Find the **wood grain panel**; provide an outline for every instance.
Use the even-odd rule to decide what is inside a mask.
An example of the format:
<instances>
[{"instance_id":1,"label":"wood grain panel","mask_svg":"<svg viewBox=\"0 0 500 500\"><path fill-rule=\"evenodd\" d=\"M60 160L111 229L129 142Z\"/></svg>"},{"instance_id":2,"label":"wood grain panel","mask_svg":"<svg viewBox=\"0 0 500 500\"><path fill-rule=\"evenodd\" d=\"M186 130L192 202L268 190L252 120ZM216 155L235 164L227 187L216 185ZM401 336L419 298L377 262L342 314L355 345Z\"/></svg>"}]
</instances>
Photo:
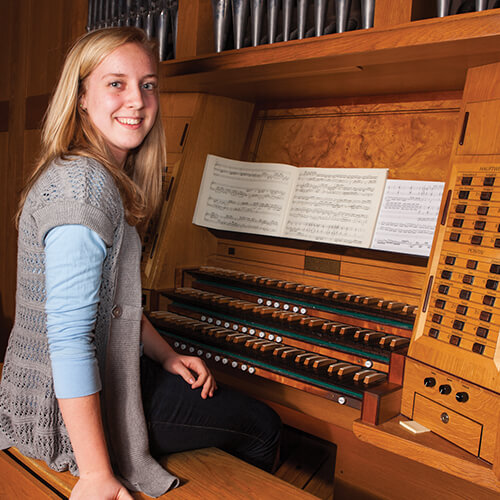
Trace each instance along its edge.
<instances>
[{"instance_id":1,"label":"wood grain panel","mask_svg":"<svg viewBox=\"0 0 500 500\"><path fill-rule=\"evenodd\" d=\"M301 167L388 168L389 178L442 181L447 177L448 165L458 114L458 107L456 102L443 106L443 102L431 103L424 109L421 102L416 102L414 107L407 102L388 104L343 105L315 108L292 109L279 113L275 110L262 112L254 135L258 137L251 155L253 161L286 163Z\"/></svg>"}]
</instances>

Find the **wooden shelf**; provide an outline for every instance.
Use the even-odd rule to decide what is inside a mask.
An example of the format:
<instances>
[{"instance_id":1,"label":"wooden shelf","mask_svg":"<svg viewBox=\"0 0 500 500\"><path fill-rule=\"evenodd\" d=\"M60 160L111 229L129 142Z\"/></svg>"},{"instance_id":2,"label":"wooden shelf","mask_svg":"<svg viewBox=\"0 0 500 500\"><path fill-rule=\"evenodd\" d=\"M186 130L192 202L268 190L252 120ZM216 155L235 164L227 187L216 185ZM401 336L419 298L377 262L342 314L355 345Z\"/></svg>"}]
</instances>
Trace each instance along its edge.
<instances>
[{"instance_id":1,"label":"wooden shelf","mask_svg":"<svg viewBox=\"0 0 500 500\"><path fill-rule=\"evenodd\" d=\"M300 40L234 50L187 59L167 61L161 65L162 91L175 92L204 92L251 101L268 102L339 97L435 91L463 90L467 68L500 61L500 8L481 12L416 21L389 28L375 28Z\"/></svg>"},{"instance_id":2,"label":"wooden shelf","mask_svg":"<svg viewBox=\"0 0 500 500\"><path fill-rule=\"evenodd\" d=\"M468 481L496 492L500 492L500 481L496 476L491 465L452 444L446 440L431 432L415 435L406 430L399 424L399 420L409 420L400 415L383 424L378 426L369 425L357 420L353 423L353 431L359 439L375 446Z\"/></svg>"}]
</instances>

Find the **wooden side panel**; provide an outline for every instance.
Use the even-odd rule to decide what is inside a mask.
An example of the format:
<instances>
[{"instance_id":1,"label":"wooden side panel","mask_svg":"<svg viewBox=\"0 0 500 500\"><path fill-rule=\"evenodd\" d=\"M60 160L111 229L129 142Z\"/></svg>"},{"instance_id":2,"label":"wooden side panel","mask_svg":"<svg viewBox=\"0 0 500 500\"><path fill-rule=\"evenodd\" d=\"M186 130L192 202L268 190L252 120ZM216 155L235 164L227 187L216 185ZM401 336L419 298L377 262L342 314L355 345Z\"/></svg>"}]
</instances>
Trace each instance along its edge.
<instances>
[{"instance_id":1,"label":"wooden side panel","mask_svg":"<svg viewBox=\"0 0 500 500\"><path fill-rule=\"evenodd\" d=\"M253 104L215 96L202 96L197 104L196 110L190 124L189 136L186 141L171 193L171 200L157 232L157 241L154 253L150 257L149 267L143 284L145 288L165 288L174 284L175 268L179 266L194 266L206 263L209 255L215 253L216 243L214 236L205 229L196 226L191 223L196 204L197 196L207 154L211 153L238 159L241 155L253 111Z\"/></svg>"}]
</instances>

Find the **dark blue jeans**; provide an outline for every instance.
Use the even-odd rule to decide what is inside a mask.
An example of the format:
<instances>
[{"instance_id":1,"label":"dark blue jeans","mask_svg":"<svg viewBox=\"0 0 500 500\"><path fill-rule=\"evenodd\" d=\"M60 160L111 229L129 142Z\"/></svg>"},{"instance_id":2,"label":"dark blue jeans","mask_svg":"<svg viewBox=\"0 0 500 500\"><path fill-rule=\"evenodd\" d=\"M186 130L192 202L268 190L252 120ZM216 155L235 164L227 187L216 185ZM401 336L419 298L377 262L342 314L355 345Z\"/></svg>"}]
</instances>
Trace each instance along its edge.
<instances>
[{"instance_id":1,"label":"dark blue jeans","mask_svg":"<svg viewBox=\"0 0 500 500\"><path fill-rule=\"evenodd\" d=\"M217 447L267 471L271 471L276 458L280 439L281 423L279 416L265 404L219 384L214 396L205 400L201 398L201 389L193 389L180 377L167 372L144 354L141 359L141 380L144 410L148 425L151 453L157 456L193 449L208 447Z\"/></svg>"}]
</instances>

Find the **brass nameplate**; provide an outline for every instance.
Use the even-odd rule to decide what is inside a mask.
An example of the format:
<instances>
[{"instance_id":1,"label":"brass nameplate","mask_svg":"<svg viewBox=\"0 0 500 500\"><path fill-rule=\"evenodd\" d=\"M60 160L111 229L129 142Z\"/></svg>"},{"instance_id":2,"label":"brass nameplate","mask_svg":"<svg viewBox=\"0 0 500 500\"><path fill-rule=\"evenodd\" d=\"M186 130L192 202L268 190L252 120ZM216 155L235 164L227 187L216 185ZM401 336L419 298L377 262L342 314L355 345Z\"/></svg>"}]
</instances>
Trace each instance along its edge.
<instances>
[{"instance_id":1,"label":"brass nameplate","mask_svg":"<svg viewBox=\"0 0 500 500\"><path fill-rule=\"evenodd\" d=\"M306 270L325 273L335 275L340 275L340 261L308 256L306 256L305 259L304 269Z\"/></svg>"}]
</instances>

